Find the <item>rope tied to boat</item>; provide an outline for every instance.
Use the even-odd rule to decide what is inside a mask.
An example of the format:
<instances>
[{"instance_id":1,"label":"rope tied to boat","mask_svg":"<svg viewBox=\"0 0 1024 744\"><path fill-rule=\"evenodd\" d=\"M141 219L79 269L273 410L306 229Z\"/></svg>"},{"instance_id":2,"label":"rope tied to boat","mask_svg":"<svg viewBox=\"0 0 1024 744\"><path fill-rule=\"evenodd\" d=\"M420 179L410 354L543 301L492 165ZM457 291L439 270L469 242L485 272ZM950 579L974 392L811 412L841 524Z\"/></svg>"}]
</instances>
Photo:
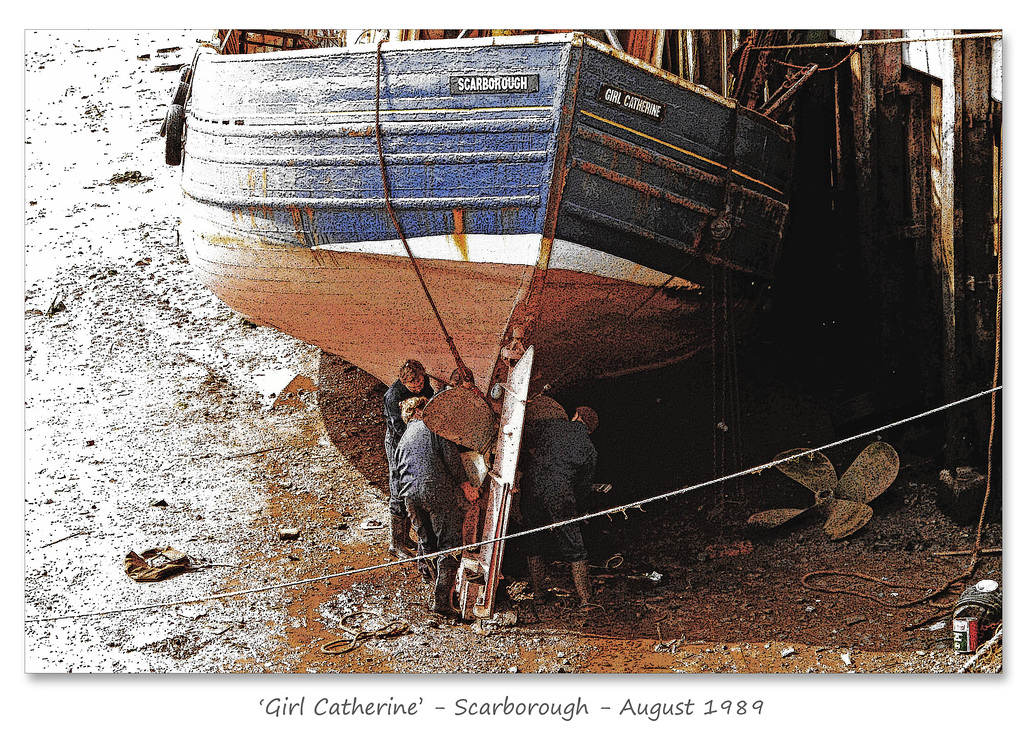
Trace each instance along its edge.
<instances>
[{"instance_id":1,"label":"rope tied to boat","mask_svg":"<svg viewBox=\"0 0 1024 744\"><path fill-rule=\"evenodd\" d=\"M375 134L380 166L384 199L386 210L410 260L414 271L437 321L445 341L449 348L463 379L472 379L472 375L459 354L453 338L447 330L436 304L427 286L417 261L403 232L392 204L390 189L383 149L383 135L380 115L381 103L381 86L382 46L387 40L386 36L377 43L376 58ZM481 397L484 397L482 392L478 391Z\"/></svg>"}]
</instances>

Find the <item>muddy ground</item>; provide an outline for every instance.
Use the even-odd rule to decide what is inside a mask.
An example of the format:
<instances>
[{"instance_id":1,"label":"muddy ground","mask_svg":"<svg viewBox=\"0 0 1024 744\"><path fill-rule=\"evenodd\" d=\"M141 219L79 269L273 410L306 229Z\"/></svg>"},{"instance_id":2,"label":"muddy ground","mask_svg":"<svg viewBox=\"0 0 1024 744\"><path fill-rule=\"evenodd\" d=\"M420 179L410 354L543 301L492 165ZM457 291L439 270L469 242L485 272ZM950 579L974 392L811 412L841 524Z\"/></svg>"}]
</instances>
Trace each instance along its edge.
<instances>
[{"instance_id":1,"label":"muddy ground","mask_svg":"<svg viewBox=\"0 0 1024 744\"><path fill-rule=\"evenodd\" d=\"M178 238L179 171L164 165L159 126L178 77L174 67L190 61L200 33L28 32L26 40L24 360L24 669L28 672L461 673L528 675L536 684L481 685L478 678L415 678L437 692L464 684L491 694L556 689L562 694L606 696L617 712L627 689L676 698L682 688L640 684L640 677L602 677L604 686L542 682L538 674L641 673L910 673L917 679L963 671L971 658L952 649L948 607L965 585L960 581L934 603L910 603L962 573L973 546L976 526L955 521L937 507L939 464L932 453L941 421L923 420L881 434L902 456L898 480L873 504L875 517L849 539L830 541L812 514L771 532L748 527L748 516L766 508L810 506L811 493L772 469L588 521L584 526L600 610L583 615L574 607L566 565L551 565L552 600L541 604L525 593L522 549L510 542L499 616L476 626L443 620L428 613L424 586L410 564L353 572L386 563L386 471L382 443L382 382L302 343L245 322L195 281ZM591 512L685 489L715 477L709 361L700 358L681 367L557 394L566 406L586 403L600 411L598 480L613 486L584 507ZM790 447L818 446L838 439L822 378L792 369L771 344L753 337L740 345L739 403L744 467L764 463ZM156 583L137 583L125 574L125 555L167 545L185 552L199 569ZM718 695L773 698L795 724L817 689L789 694L769 677L737 689L713 677L700 683ZM422 695L423 687L407 678L367 676L332 685L332 694ZM264 685L241 682L234 688L214 687L232 715L266 719ZM33 676L29 694L82 700L86 691ZM981 537L984 548L1002 548L1001 504L995 499ZM969 580L1003 580L1002 554L985 553ZM840 474L870 439L861 439L827 451ZM969 667L970 674L1002 671L1001 645ZM855 688L846 702L831 695L816 711L857 709ZM297 374L315 383L296 397L279 394ZM324 646L370 630L346 653L327 653ZM371 633L394 620L403 632L381 638ZM272 695L306 694L281 683ZM215 718L209 698L191 702ZM279 537L286 528L299 529L297 540Z\"/></svg>"}]
</instances>

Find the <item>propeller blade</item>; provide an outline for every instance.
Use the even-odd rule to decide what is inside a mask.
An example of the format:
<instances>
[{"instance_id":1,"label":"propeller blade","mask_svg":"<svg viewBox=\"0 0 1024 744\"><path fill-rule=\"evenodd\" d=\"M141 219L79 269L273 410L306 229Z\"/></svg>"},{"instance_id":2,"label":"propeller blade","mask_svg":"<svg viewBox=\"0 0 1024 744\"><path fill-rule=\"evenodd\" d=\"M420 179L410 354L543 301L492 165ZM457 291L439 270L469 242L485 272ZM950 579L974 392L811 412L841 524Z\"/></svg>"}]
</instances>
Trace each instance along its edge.
<instances>
[{"instance_id":1,"label":"propeller blade","mask_svg":"<svg viewBox=\"0 0 1024 744\"><path fill-rule=\"evenodd\" d=\"M423 420L428 429L442 437L478 452L486 451L497 431L497 420L493 412L477 391L459 387L455 387L439 392L429 401L423 411Z\"/></svg>"},{"instance_id":2,"label":"propeller blade","mask_svg":"<svg viewBox=\"0 0 1024 744\"><path fill-rule=\"evenodd\" d=\"M865 525L872 517L873 511L870 506L843 499L828 499L823 506L827 516L824 526L825 533L832 539L837 540L849 536Z\"/></svg>"},{"instance_id":3,"label":"propeller blade","mask_svg":"<svg viewBox=\"0 0 1024 744\"><path fill-rule=\"evenodd\" d=\"M755 514L748 518L748 524L766 528L778 527L814 507L809 508L799 509L790 508L769 510Z\"/></svg>"},{"instance_id":4,"label":"propeller blade","mask_svg":"<svg viewBox=\"0 0 1024 744\"><path fill-rule=\"evenodd\" d=\"M858 456L843 475L835 489L836 498L866 504L886 490L894 481L899 471L899 458L894 448L885 442L871 442Z\"/></svg>"},{"instance_id":5,"label":"propeller blade","mask_svg":"<svg viewBox=\"0 0 1024 744\"><path fill-rule=\"evenodd\" d=\"M803 457L799 457L777 465L776 467L787 476L807 487L816 494L825 491L832 491L836 488L837 480L835 470L829 459L819 452L809 452ZM807 450L801 449L792 449L777 455L776 459L785 458Z\"/></svg>"}]
</instances>

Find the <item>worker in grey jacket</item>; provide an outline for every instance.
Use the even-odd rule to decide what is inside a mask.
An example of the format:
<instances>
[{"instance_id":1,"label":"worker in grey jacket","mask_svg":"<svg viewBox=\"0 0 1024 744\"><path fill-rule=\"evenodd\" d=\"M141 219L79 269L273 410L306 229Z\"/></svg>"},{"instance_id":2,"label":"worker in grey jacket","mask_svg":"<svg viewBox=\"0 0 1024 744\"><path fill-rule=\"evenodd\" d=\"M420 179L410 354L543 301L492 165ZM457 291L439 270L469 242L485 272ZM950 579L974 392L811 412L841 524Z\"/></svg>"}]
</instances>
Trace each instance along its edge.
<instances>
[{"instance_id":1,"label":"worker in grey jacket","mask_svg":"<svg viewBox=\"0 0 1024 744\"><path fill-rule=\"evenodd\" d=\"M462 546L464 516L469 504L479 498L479 490L470 483L457 445L429 430L420 417L426 397L410 398L402 403L402 418L408 423L396 451L396 464L399 488L418 537L418 555L425 555L441 551L456 550ZM456 554L438 556L430 607L432 611L445 615L455 615L452 596L460 559ZM421 561L421 572L426 568Z\"/></svg>"},{"instance_id":2,"label":"worker in grey jacket","mask_svg":"<svg viewBox=\"0 0 1024 744\"><path fill-rule=\"evenodd\" d=\"M404 559L412 557L414 548L410 542L410 520L403 500L400 496L397 481L395 463L395 451L407 425L402 419L400 407L403 401L418 396L432 397L434 393L422 362L411 359L404 362L398 371L398 378L389 388L384 396L384 410L386 423L385 440L385 452L389 469L389 492L390 534L389 552L397 558Z\"/></svg>"},{"instance_id":3,"label":"worker in grey jacket","mask_svg":"<svg viewBox=\"0 0 1024 744\"><path fill-rule=\"evenodd\" d=\"M520 482L521 496L520 507L525 526L530 529L574 519L578 516L578 505L591 488L596 466L597 452L590 438L598 423L597 413L587 407L579 407L570 421L555 418L532 421L525 428L523 446L524 469ZM586 551L578 522L551 529L557 550L562 559L570 563L574 583L583 609L592 609L589 571ZM536 533L527 537L526 552L531 582L535 596L540 597L544 590L544 570L541 556L544 533Z\"/></svg>"}]
</instances>

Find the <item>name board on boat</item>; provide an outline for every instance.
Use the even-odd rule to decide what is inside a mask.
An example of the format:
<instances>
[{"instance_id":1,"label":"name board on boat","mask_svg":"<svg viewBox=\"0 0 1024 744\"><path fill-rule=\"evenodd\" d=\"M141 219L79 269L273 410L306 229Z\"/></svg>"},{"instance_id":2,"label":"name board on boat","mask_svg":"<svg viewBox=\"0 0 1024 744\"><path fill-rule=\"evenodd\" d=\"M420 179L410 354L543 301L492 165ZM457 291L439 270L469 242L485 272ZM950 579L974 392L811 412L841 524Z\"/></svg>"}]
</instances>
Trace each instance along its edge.
<instances>
[{"instance_id":1,"label":"name board on boat","mask_svg":"<svg viewBox=\"0 0 1024 744\"><path fill-rule=\"evenodd\" d=\"M665 105L662 103L603 83L598 94L598 99L607 104L633 112L660 123L664 117Z\"/></svg>"},{"instance_id":2,"label":"name board on boat","mask_svg":"<svg viewBox=\"0 0 1024 744\"><path fill-rule=\"evenodd\" d=\"M452 95L481 93L501 93L522 94L535 93L539 91L539 74L499 74L497 75L451 75L450 80L450 91Z\"/></svg>"}]
</instances>

